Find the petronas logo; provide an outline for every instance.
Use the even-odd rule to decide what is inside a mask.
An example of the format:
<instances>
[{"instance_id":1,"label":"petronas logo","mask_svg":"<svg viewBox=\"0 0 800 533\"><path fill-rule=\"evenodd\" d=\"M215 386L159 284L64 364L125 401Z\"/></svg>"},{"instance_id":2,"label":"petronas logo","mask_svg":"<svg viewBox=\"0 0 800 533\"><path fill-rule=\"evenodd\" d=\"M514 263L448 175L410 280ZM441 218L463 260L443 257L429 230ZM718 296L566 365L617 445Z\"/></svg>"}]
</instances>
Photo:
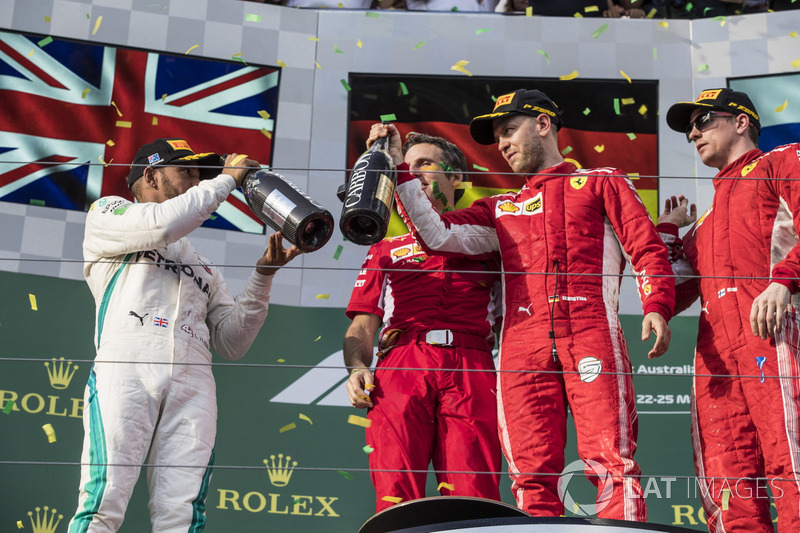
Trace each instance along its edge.
<instances>
[{"instance_id":1,"label":"petronas logo","mask_svg":"<svg viewBox=\"0 0 800 533\"><path fill-rule=\"evenodd\" d=\"M77 364L70 362L65 362L64 356L59 359L60 360L52 359L52 367L50 362L45 362L44 364L47 369L48 375L52 388L62 390L68 387L74 375L78 368Z\"/></svg>"},{"instance_id":2,"label":"petronas logo","mask_svg":"<svg viewBox=\"0 0 800 533\"><path fill-rule=\"evenodd\" d=\"M28 515L31 523L33 533L55 533L56 529L63 517L63 515L59 514L56 521L56 515L57 509L51 509L47 506L44 506L42 514L40 506L35 508L35 519L33 511L28 511Z\"/></svg>"}]
</instances>

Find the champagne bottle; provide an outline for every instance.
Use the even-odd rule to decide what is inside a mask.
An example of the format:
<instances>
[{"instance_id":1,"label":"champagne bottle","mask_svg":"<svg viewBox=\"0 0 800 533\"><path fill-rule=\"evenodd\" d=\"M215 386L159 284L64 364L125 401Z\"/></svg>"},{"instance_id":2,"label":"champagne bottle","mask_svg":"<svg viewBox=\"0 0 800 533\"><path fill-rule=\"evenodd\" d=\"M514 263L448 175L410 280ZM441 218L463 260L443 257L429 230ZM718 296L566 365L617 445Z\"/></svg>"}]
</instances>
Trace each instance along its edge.
<instances>
[{"instance_id":1,"label":"champagne bottle","mask_svg":"<svg viewBox=\"0 0 800 533\"><path fill-rule=\"evenodd\" d=\"M386 234L391 213L397 176L394 163L387 150L389 137L381 137L356 161L347 184L339 226L341 231L348 240L360 245L372 245L383 239Z\"/></svg>"}]
</instances>

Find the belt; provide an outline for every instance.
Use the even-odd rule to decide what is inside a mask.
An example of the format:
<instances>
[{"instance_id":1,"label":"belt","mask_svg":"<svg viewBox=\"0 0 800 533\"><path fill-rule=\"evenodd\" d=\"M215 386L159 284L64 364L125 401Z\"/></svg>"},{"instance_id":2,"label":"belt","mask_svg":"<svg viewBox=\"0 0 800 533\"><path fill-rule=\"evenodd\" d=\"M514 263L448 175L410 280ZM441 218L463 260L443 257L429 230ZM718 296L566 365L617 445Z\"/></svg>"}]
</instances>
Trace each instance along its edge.
<instances>
[{"instance_id":1,"label":"belt","mask_svg":"<svg viewBox=\"0 0 800 533\"><path fill-rule=\"evenodd\" d=\"M452 331L448 329L441 329L437 330L430 330L426 332L400 332L393 345L403 345L419 343L425 343L436 346L455 347L477 349L485 351L491 351L491 347L484 337Z\"/></svg>"}]
</instances>

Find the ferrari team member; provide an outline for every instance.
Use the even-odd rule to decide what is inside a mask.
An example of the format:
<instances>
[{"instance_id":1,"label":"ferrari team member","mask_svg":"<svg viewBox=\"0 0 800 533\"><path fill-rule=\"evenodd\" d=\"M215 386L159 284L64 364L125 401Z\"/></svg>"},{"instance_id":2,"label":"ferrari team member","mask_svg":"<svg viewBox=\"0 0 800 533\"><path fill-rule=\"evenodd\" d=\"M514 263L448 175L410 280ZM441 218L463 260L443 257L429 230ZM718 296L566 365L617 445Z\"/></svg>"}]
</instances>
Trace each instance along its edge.
<instances>
[{"instance_id":1,"label":"ferrari team member","mask_svg":"<svg viewBox=\"0 0 800 533\"><path fill-rule=\"evenodd\" d=\"M353 320L344 340L344 362L352 371L346 387L353 407L369 408L366 440L375 450L369 454L371 478L377 493L376 512L394 504L386 496L406 501L425 497L426 472L432 460L442 494L481 497L499 501L500 444L497 437L496 380L491 349L494 343L493 326L500 320L495 311L499 302L499 263L494 257L483 261L427 255L411 234L386 239L371 247L355 285L346 314ZM408 171L429 200L427 207L437 214L452 208L461 191L455 189L466 173L466 160L458 147L440 137L412 133L403 148ZM369 370L373 357L373 340L382 323L376 374Z\"/></svg>"},{"instance_id":2,"label":"ferrari team member","mask_svg":"<svg viewBox=\"0 0 800 533\"><path fill-rule=\"evenodd\" d=\"M217 154L195 154L184 139L159 139L138 149L127 180L137 204L120 197L104 197L93 203L87 217L83 247L85 260L84 275L96 302L96 359L86 388L84 416L85 433L78 509L69 526L69 533L118 531L142 465L148 456L149 507L153 530L162 533L202 531L205 521L205 501L214 455L217 410L210 347L225 358L238 359L245 354L265 320L274 272L300 252L294 247L283 249L280 234L270 236L268 249L258 261L242 295L233 300L220 273L196 252L186 236L210 216L258 163L236 153L227 157L223 171L206 166L220 163Z\"/></svg>"},{"instance_id":3,"label":"ferrari team member","mask_svg":"<svg viewBox=\"0 0 800 533\"><path fill-rule=\"evenodd\" d=\"M542 91L521 89L498 98L492 113L474 118L469 129L478 144L496 144L513 171L523 174L521 191L480 199L468 208L440 215L430 208L429 199L397 155L394 160L400 165L398 194L424 250L450 256L484 257L499 251L503 262L504 318L500 349L498 390L500 439L510 468L512 489L519 507L536 516L560 516L565 510L556 485L563 470L568 405L576 424L578 453L587 470L606 480L598 490L598 517L645 521L646 507L639 481L640 469L634 459L638 424L628 350L618 316L618 294L626 259L630 259L644 308L643 341L655 331L657 339L648 357L660 357L668 347L670 332L667 324L674 306L674 285L666 250L634 188L623 172L615 168L579 169L562 158L557 145L557 129L562 125L559 108ZM399 154L400 138L394 126L373 125L372 138L390 134L393 153ZM598 477L589 478L600 486Z\"/></svg>"},{"instance_id":4,"label":"ferrari team member","mask_svg":"<svg viewBox=\"0 0 800 533\"><path fill-rule=\"evenodd\" d=\"M800 144L783 145L765 154L757 148L761 127L757 111L747 94L725 88L703 90L694 102L679 102L669 109L666 123L694 143L703 164L720 170L714 180L714 195L711 207L697 221L682 240L684 261L688 260L689 269L675 268L679 274L693 274L701 278L678 278L677 310L687 307L698 295L702 302L695 359L692 422L695 460L709 531L773 532L768 485L777 508L779 531L800 531L800 439L798 435L800 403L800 357L797 307L800 272L800 249L798 245L800 202ZM677 227L687 225L696 219L694 205L689 213L686 198L668 200L658 228L673 249L680 251Z\"/></svg>"}]
</instances>

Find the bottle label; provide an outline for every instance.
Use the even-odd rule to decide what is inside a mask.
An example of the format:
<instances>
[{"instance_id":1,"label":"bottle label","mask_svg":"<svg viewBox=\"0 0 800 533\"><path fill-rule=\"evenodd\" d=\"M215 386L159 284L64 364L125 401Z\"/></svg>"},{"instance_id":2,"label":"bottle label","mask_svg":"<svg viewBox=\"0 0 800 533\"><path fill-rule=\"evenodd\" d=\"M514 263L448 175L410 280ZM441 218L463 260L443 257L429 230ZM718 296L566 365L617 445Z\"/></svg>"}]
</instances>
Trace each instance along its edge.
<instances>
[{"instance_id":1,"label":"bottle label","mask_svg":"<svg viewBox=\"0 0 800 533\"><path fill-rule=\"evenodd\" d=\"M272 220L282 227L286 219L292 211L297 207L295 203L290 200L278 190L274 189L267 197L262 207L262 212Z\"/></svg>"},{"instance_id":2,"label":"bottle label","mask_svg":"<svg viewBox=\"0 0 800 533\"><path fill-rule=\"evenodd\" d=\"M390 178L386 174L381 174L378 187L376 193L376 198L382 202L391 210L391 206L393 198L394 188L394 184Z\"/></svg>"}]
</instances>

